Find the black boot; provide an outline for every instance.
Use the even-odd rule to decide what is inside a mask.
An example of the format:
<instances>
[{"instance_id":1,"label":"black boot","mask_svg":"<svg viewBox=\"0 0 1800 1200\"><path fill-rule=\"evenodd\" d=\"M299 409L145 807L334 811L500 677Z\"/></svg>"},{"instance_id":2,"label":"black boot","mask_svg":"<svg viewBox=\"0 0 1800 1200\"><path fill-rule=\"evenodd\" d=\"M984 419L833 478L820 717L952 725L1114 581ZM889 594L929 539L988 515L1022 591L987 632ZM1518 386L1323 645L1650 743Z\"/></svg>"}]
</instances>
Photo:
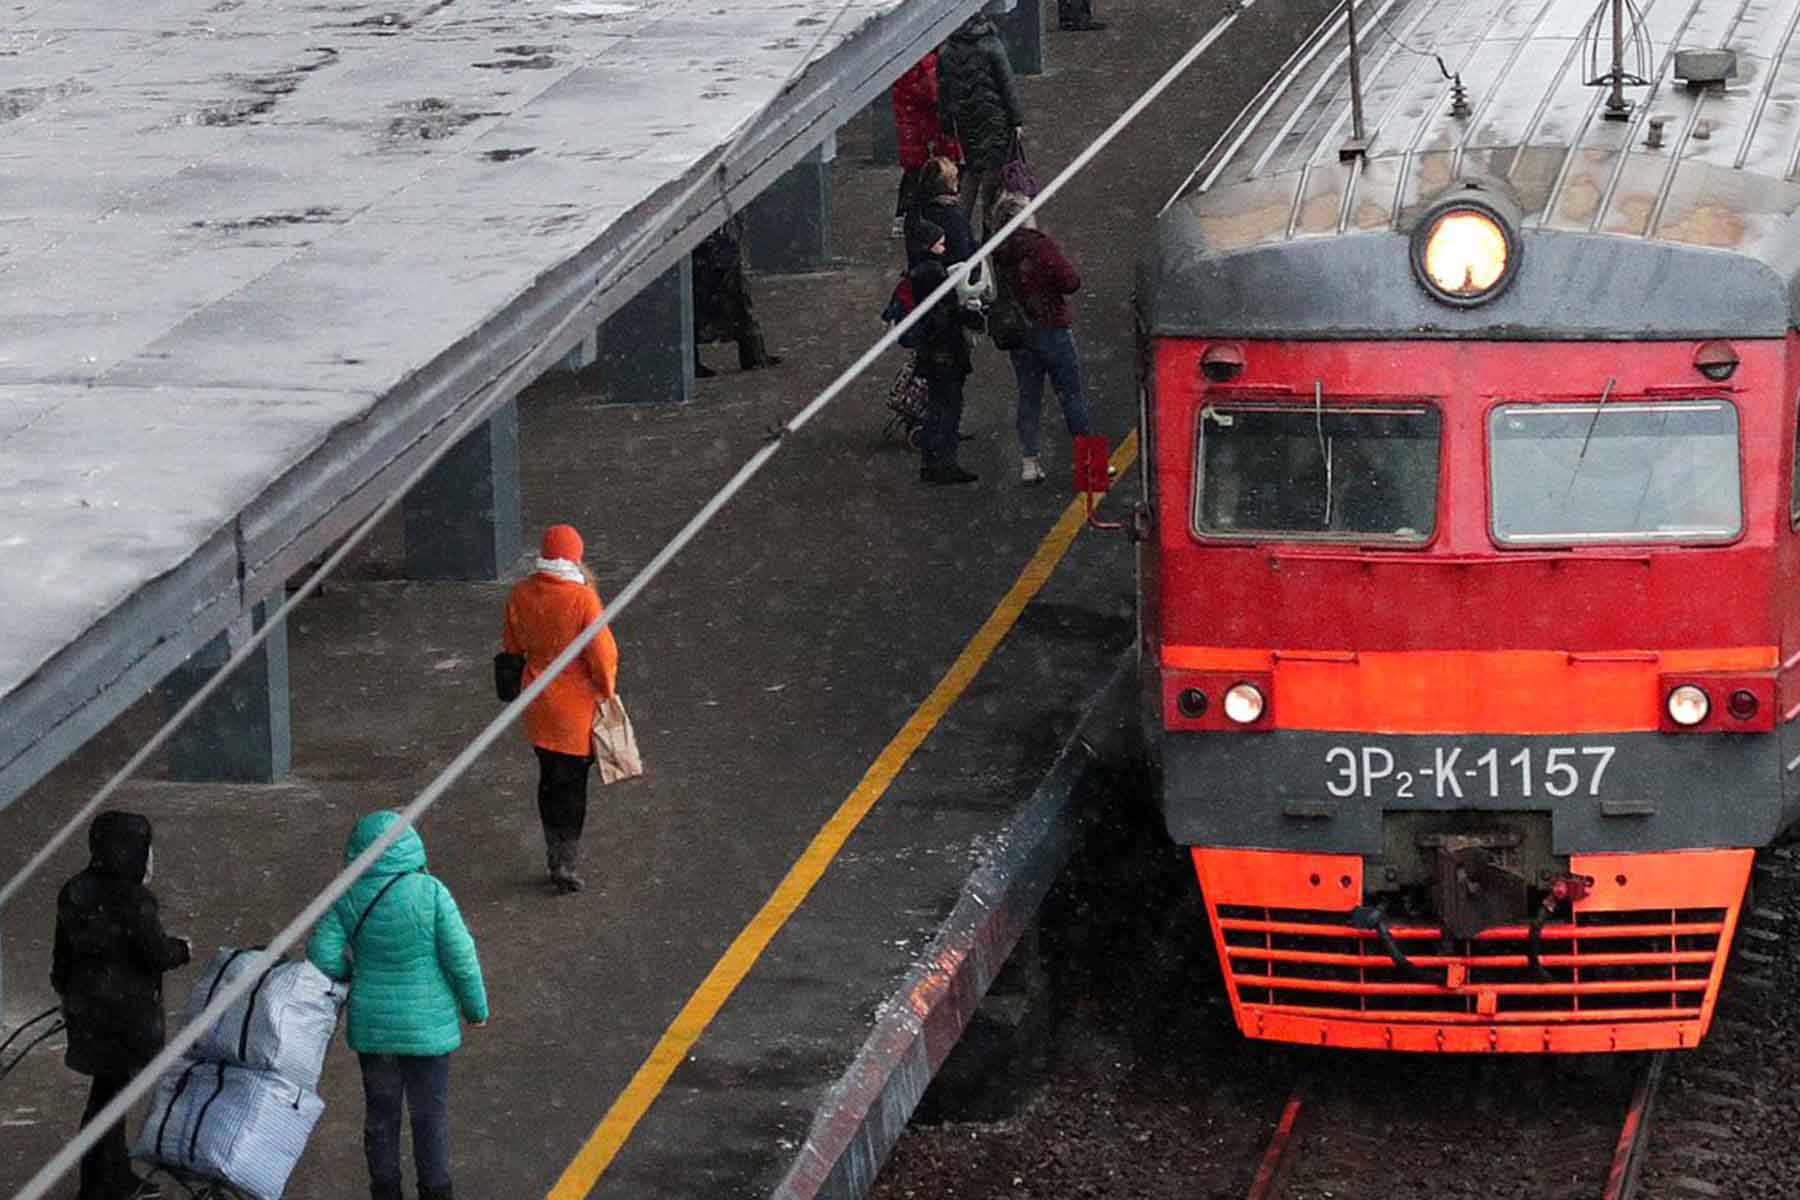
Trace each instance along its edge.
<instances>
[{"instance_id":1,"label":"black boot","mask_svg":"<svg viewBox=\"0 0 1800 1200\"><path fill-rule=\"evenodd\" d=\"M451 1185L447 1185L440 1189L430 1188L421 1185L419 1192L419 1200L453 1200L453 1193Z\"/></svg>"},{"instance_id":2,"label":"black boot","mask_svg":"<svg viewBox=\"0 0 1800 1200\"><path fill-rule=\"evenodd\" d=\"M564 838L559 840L553 852L554 862L551 872L552 883L559 893L570 894L581 891L584 885L575 870L577 859L578 842L572 838Z\"/></svg>"},{"instance_id":3,"label":"black boot","mask_svg":"<svg viewBox=\"0 0 1800 1200\"><path fill-rule=\"evenodd\" d=\"M371 1184L371 1200L404 1200L402 1185L399 1181L391 1184Z\"/></svg>"},{"instance_id":4,"label":"black boot","mask_svg":"<svg viewBox=\"0 0 1800 1200\"><path fill-rule=\"evenodd\" d=\"M753 324L737 342L740 366L741 370L752 370L777 365L783 360L781 356L769 353L760 326Z\"/></svg>"}]
</instances>

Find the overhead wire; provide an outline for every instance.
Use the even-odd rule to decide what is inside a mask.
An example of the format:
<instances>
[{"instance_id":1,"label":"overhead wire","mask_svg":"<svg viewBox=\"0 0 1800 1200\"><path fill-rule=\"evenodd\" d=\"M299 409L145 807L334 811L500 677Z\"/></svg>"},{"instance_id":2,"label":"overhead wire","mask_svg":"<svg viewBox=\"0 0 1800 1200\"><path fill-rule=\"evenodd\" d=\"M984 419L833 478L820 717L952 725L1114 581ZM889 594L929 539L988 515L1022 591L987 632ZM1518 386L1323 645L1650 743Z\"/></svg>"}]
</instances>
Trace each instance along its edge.
<instances>
[{"instance_id":1,"label":"overhead wire","mask_svg":"<svg viewBox=\"0 0 1800 1200\"><path fill-rule=\"evenodd\" d=\"M952 267L946 278L765 442L616 595L599 618L586 627L411 801L398 812L398 817L315 896L267 945L266 952L275 958L285 953L463 774L584 649L619 617L669 564L759 472L787 441L786 435L800 431L988 259L995 249L1023 225L1147 109L1258 1L1235 0L1233 11L1221 18L1013 217L990 235L967 260ZM244 973L219 989L192 1021L175 1032L162 1049L123 1089L14 1195L14 1200L39 1200L97 1142L255 981L253 973Z\"/></svg>"}]
</instances>

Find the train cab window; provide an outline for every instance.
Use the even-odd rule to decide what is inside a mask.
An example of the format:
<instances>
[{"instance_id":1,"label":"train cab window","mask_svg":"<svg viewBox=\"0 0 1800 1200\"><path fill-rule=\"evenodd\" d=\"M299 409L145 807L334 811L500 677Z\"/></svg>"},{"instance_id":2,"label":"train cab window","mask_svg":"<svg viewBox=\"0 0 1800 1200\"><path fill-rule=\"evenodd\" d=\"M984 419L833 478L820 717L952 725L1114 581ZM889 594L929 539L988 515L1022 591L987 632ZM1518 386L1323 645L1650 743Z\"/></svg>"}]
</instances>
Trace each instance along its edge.
<instances>
[{"instance_id":1,"label":"train cab window","mask_svg":"<svg viewBox=\"0 0 1800 1200\"><path fill-rule=\"evenodd\" d=\"M1721 399L1643 403L1512 404L1495 407L1489 418L1492 526L1497 542L1520 544L1733 540L1742 529L1738 419L1734 405Z\"/></svg>"},{"instance_id":2,"label":"train cab window","mask_svg":"<svg viewBox=\"0 0 1800 1200\"><path fill-rule=\"evenodd\" d=\"M1199 416L1194 528L1202 536L1422 542L1430 537L1435 523L1441 418L1436 409L1426 405L1299 405L1247 401L1210 403Z\"/></svg>"}]
</instances>

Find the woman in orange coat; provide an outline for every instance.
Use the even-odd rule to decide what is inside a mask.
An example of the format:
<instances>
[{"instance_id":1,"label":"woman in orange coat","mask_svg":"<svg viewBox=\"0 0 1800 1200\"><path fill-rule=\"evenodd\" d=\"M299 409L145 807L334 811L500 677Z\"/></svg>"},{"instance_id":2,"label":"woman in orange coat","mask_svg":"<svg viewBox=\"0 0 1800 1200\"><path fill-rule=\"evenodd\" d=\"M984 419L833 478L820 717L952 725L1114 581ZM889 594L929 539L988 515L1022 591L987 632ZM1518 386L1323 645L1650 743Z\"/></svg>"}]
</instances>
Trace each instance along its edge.
<instances>
[{"instance_id":1,"label":"woman in orange coat","mask_svg":"<svg viewBox=\"0 0 1800 1200\"><path fill-rule=\"evenodd\" d=\"M583 884L575 872L578 845L585 818L588 771L592 764L591 735L597 703L615 693L618 651L610 626L602 630L525 711L525 728L540 763L538 802L552 887L563 894L580 890ZM506 651L527 657L522 685L529 686L583 629L601 617L603 610L590 574L582 562L584 547L579 533L569 524L557 524L546 529L535 571L514 586L506 602L503 642Z\"/></svg>"}]
</instances>

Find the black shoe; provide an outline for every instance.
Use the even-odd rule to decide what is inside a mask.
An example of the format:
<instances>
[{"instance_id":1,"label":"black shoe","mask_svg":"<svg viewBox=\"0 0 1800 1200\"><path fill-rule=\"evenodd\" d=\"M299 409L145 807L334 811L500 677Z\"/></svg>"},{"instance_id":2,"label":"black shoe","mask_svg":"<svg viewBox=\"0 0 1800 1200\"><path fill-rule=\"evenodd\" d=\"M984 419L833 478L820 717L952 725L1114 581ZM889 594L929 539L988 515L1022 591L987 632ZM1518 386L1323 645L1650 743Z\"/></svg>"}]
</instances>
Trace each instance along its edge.
<instances>
[{"instance_id":1,"label":"black shoe","mask_svg":"<svg viewBox=\"0 0 1800 1200\"><path fill-rule=\"evenodd\" d=\"M784 360L784 356L770 353L765 353L759 360L743 364L740 369L747 371L761 369L778 365Z\"/></svg>"},{"instance_id":2,"label":"black shoe","mask_svg":"<svg viewBox=\"0 0 1800 1200\"><path fill-rule=\"evenodd\" d=\"M964 484L976 481L979 476L955 464L947 464L928 469L924 477L927 483L945 485Z\"/></svg>"},{"instance_id":3,"label":"black shoe","mask_svg":"<svg viewBox=\"0 0 1800 1200\"><path fill-rule=\"evenodd\" d=\"M1074 22L1062 23L1058 26L1062 31L1071 32L1094 31L1102 31L1108 28L1107 23L1091 20L1083 22Z\"/></svg>"}]
</instances>

